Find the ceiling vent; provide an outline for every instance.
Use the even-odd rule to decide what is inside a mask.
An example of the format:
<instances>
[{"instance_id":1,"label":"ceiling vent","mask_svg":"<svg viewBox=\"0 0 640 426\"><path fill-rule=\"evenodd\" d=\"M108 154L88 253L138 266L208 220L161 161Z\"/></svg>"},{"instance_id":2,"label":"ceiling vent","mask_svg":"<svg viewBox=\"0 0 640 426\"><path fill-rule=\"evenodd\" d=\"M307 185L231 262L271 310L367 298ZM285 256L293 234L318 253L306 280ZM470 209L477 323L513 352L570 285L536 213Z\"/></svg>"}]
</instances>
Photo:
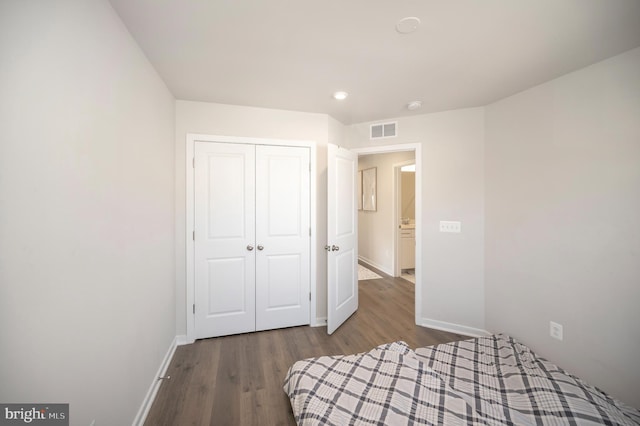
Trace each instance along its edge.
<instances>
[{"instance_id":1,"label":"ceiling vent","mask_svg":"<svg viewBox=\"0 0 640 426\"><path fill-rule=\"evenodd\" d=\"M387 123L383 123L371 125L370 130L370 139L392 138L397 136L397 122L391 122Z\"/></svg>"}]
</instances>

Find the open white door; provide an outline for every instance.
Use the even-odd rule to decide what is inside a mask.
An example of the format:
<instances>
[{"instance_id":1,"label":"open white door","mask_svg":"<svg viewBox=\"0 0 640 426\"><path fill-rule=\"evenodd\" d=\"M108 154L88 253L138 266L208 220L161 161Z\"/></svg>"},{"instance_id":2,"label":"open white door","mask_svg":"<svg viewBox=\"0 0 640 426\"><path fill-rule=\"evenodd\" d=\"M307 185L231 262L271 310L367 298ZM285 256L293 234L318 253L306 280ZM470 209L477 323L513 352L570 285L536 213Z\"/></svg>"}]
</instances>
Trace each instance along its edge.
<instances>
[{"instance_id":1,"label":"open white door","mask_svg":"<svg viewBox=\"0 0 640 426\"><path fill-rule=\"evenodd\" d=\"M328 232L326 249L328 257L328 309L327 330L330 335L358 309L357 250L357 189L356 185L357 171L357 154L329 143L328 148Z\"/></svg>"}]
</instances>

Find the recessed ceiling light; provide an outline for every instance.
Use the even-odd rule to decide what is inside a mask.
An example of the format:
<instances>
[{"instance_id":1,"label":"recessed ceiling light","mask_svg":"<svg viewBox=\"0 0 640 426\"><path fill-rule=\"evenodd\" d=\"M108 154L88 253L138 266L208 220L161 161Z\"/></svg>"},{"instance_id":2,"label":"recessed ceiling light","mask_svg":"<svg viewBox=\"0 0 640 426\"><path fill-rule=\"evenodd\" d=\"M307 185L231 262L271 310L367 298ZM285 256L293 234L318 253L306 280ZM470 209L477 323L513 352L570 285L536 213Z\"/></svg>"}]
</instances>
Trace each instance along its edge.
<instances>
[{"instance_id":1,"label":"recessed ceiling light","mask_svg":"<svg viewBox=\"0 0 640 426\"><path fill-rule=\"evenodd\" d=\"M348 97L348 93L343 91L338 91L333 94L334 99L339 100L343 100L347 98Z\"/></svg>"},{"instance_id":2,"label":"recessed ceiling light","mask_svg":"<svg viewBox=\"0 0 640 426\"><path fill-rule=\"evenodd\" d=\"M408 34L416 31L421 23L420 19L416 17L405 17L399 21L396 25L396 31L401 34Z\"/></svg>"},{"instance_id":3,"label":"recessed ceiling light","mask_svg":"<svg viewBox=\"0 0 640 426\"><path fill-rule=\"evenodd\" d=\"M422 107L422 101L412 101L407 104L407 109L411 111L417 110L418 109Z\"/></svg>"}]
</instances>

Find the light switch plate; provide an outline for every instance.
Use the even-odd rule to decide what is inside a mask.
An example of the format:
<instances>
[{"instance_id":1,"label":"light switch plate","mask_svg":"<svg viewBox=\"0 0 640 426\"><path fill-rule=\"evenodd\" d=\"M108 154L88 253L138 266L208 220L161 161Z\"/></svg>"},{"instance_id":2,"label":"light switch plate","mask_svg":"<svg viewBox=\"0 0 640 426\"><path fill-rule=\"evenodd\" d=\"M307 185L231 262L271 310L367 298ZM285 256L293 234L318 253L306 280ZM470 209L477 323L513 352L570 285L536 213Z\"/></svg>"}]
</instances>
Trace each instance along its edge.
<instances>
[{"instance_id":1,"label":"light switch plate","mask_svg":"<svg viewBox=\"0 0 640 426\"><path fill-rule=\"evenodd\" d=\"M461 222L457 221L440 221L440 225L439 228L440 232L445 232L460 233L461 231Z\"/></svg>"},{"instance_id":2,"label":"light switch plate","mask_svg":"<svg viewBox=\"0 0 640 426\"><path fill-rule=\"evenodd\" d=\"M555 339L562 341L563 339L563 326L560 324L550 321L550 336Z\"/></svg>"}]
</instances>

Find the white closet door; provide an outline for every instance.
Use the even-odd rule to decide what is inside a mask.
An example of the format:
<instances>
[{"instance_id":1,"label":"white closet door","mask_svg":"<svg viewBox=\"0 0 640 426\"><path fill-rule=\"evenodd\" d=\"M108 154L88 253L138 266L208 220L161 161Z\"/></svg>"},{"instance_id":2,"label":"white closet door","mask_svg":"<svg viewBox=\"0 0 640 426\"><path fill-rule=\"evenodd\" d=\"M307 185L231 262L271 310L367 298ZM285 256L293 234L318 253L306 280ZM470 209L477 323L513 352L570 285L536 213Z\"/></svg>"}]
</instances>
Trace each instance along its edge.
<instances>
[{"instance_id":1,"label":"white closet door","mask_svg":"<svg viewBox=\"0 0 640 426\"><path fill-rule=\"evenodd\" d=\"M255 331L255 251L254 247L255 221L255 147L250 145L202 142L195 142L195 169L194 173L195 207L195 324L196 338L202 338Z\"/></svg>"},{"instance_id":2,"label":"white closet door","mask_svg":"<svg viewBox=\"0 0 640 426\"><path fill-rule=\"evenodd\" d=\"M307 147L256 146L256 304L256 330L262 330L301 325L310 323L309 303L310 284L310 151Z\"/></svg>"}]
</instances>

